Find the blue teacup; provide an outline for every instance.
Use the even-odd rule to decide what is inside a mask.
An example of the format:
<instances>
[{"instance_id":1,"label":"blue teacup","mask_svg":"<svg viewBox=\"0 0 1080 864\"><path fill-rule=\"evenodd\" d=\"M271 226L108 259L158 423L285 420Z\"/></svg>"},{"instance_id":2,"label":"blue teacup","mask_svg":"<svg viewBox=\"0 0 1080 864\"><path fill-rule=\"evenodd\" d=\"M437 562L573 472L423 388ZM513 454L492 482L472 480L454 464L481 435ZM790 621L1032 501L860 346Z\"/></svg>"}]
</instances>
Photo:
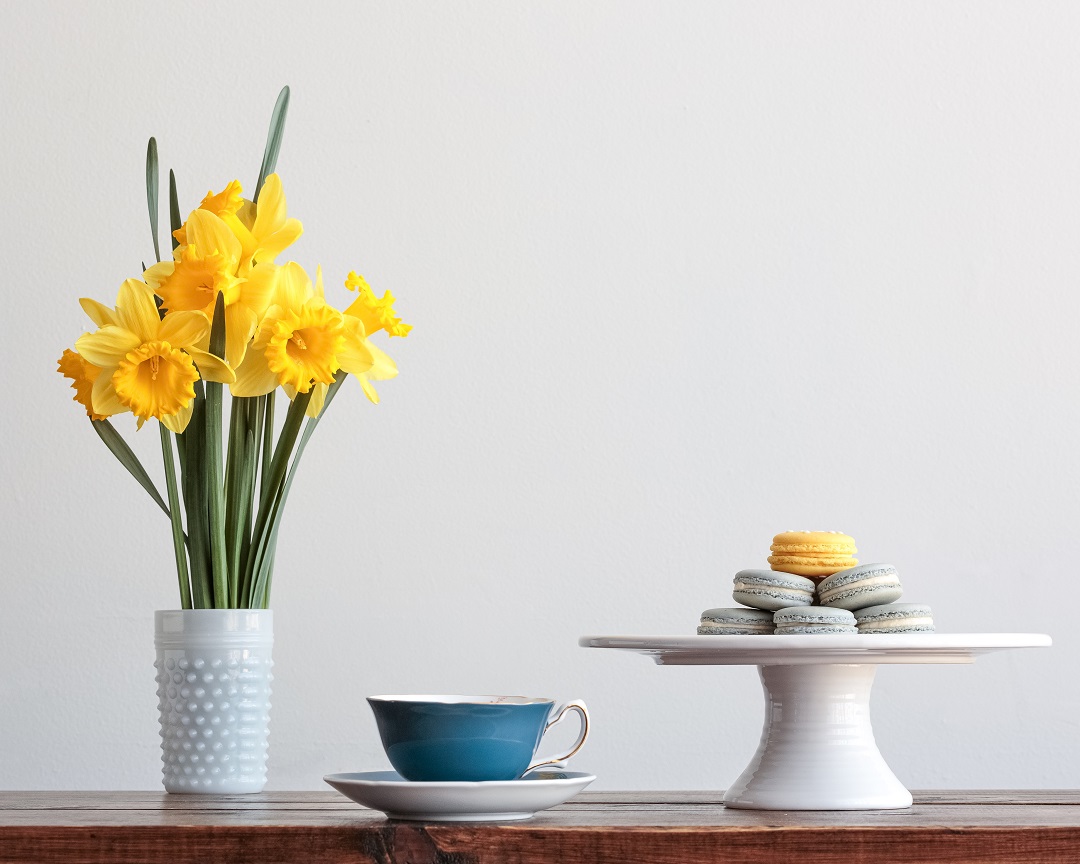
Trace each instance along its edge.
<instances>
[{"instance_id":1,"label":"blue teacup","mask_svg":"<svg viewBox=\"0 0 1080 864\"><path fill-rule=\"evenodd\" d=\"M376 720L384 749L395 770L409 781L484 781L516 779L534 768L567 760L581 748L589 732L589 719L586 707L580 700L569 702L556 712L554 699L503 696L415 695L385 695L367 698ZM577 711L581 720L581 732L572 749L565 755L533 761L545 731L562 720L571 711Z\"/></svg>"}]
</instances>

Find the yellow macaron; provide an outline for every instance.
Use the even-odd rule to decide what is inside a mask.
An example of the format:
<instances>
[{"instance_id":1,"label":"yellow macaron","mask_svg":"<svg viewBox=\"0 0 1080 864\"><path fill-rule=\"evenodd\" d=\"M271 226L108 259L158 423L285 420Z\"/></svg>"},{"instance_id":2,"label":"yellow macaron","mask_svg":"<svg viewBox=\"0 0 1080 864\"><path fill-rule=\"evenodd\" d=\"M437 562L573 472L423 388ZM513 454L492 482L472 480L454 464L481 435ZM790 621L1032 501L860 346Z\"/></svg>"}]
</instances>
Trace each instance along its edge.
<instances>
[{"instance_id":1,"label":"yellow macaron","mask_svg":"<svg viewBox=\"0 0 1080 864\"><path fill-rule=\"evenodd\" d=\"M856 566L859 560L852 556L857 551L854 539L848 535L838 532L808 531L788 531L775 536L771 547L772 555L767 558L772 570L815 578L823 578L841 570Z\"/></svg>"}]
</instances>

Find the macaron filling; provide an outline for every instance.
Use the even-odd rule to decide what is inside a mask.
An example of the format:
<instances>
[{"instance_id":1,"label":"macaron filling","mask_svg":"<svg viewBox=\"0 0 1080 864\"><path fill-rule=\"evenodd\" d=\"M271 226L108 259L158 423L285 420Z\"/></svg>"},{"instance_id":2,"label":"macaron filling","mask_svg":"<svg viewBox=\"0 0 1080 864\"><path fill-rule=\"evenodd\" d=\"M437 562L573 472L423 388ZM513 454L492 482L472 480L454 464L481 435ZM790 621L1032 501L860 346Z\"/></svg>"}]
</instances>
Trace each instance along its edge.
<instances>
[{"instance_id":1,"label":"macaron filling","mask_svg":"<svg viewBox=\"0 0 1080 864\"><path fill-rule=\"evenodd\" d=\"M774 633L774 626L771 613L754 609L727 609L721 608L707 610L701 614L700 623L697 629L698 635L765 635Z\"/></svg>"},{"instance_id":2,"label":"macaron filling","mask_svg":"<svg viewBox=\"0 0 1080 864\"><path fill-rule=\"evenodd\" d=\"M861 622L857 625L860 633L887 632L930 632L935 630L932 617L910 617L908 618L899 618L870 622Z\"/></svg>"},{"instance_id":3,"label":"macaron filling","mask_svg":"<svg viewBox=\"0 0 1080 864\"><path fill-rule=\"evenodd\" d=\"M854 614L846 610L823 607L796 607L777 611L774 616L778 634L813 634L852 633L856 631Z\"/></svg>"},{"instance_id":4,"label":"macaron filling","mask_svg":"<svg viewBox=\"0 0 1080 864\"><path fill-rule=\"evenodd\" d=\"M855 613L859 633L931 632L935 631L931 607L918 604L886 604L870 607Z\"/></svg>"},{"instance_id":5,"label":"macaron filling","mask_svg":"<svg viewBox=\"0 0 1080 864\"><path fill-rule=\"evenodd\" d=\"M823 605L834 606L851 610L894 602L902 596L902 589L896 569L892 565L884 564L867 564L841 571L828 577L821 582L818 589L819 602Z\"/></svg>"},{"instance_id":6,"label":"macaron filling","mask_svg":"<svg viewBox=\"0 0 1080 864\"><path fill-rule=\"evenodd\" d=\"M733 599L748 606L763 610L773 610L795 606L808 605L813 601L814 583L800 576L776 573L772 571L747 570L738 572L734 579Z\"/></svg>"}]
</instances>

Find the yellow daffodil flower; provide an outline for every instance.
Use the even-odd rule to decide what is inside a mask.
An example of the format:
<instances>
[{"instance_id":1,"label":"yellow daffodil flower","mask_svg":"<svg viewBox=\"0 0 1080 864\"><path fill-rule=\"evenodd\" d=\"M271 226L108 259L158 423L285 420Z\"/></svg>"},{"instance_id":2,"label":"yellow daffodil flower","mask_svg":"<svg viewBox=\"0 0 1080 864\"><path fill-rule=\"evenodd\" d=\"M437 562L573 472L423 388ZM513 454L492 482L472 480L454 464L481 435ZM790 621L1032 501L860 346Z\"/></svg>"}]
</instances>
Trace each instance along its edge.
<instances>
[{"instance_id":1,"label":"yellow daffodil flower","mask_svg":"<svg viewBox=\"0 0 1080 864\"><path fill-rule=\"evenodd\" d=\"M397 368L392 359L379 349L367 341L367 337L380 330L386 331L389 336L407 336L413 327L402 322L393 309L394 297L387 290L381 299L376 297L366 280L354 271L350 271L344 287L358 292L357 299L343 311L347 326L357 330L372 361L370 368L356 375L368 399L376 405L380 400L371 380L387 380L397 375Z\"/></svg>"},{"instance_id":2,"label":"yellow daffodil flower","mask_svg":"<svg viewBox=\"0 0 1080 864\"><path fill-rule=\"evenodd\" d=\"M242 187L239 180L231 180L221 192L217 193L209 191L200 204L198 209L209 212L220 217L235 215L244 203L242 195ZM189 244L187 237L187 228L186 223L172 233L181 247Z\"/></svg>"},{"instance_id":3,"label":"yellow daffodil flower","mask_svg":"<svg viewBox=\"0 0 1080 864\"><path fill-rule=\"evenodd\" d=\"M83 306L99 326L97 332L85 334L76 341L76 350L84 360L100 369L91 386L91 405L93 412L107 416L129 410L137 416L139 428L150 417L158 419L173 432L183 432L189 422L194 398L194 382L201 376L207 380L228 383L236 379L232 369L222 360L196 346L208 337L210 322L203 313L196 311L174 311L160 318L151 287L140 280L127 279L120 288L114 311L92 301L84 301Z\"/></svg>"},{"instance_id":4,"label":"yellow daffodil flower","mask_svg":"<svg viewBox=\"0 0 1080 864\"><path fill-rule=\"evenodd\" d=\"M271 392L280 384L292 398L297 392L306 393L319 384L328 385L341 365L341 354L346 345L344 320L341 313L325 303L320 274L315 287L299 263L289 262L278 269L270 305L258 328L251 346L237 370L237 379L231 389L234 396L258 396Z\"/></svg>"},{"instance_id":5,"label":"yellow daffodil flower","mask_svg":"<svg viewBox=\"0 0 1080 864\"><path fill-rule=\"evenodd\" d=\"M358 297L345 311L346 315L354 316L363 322L366 334L369 337L379 330L385 330L389 336L406 336L412 329L411 325L404 324L401 318L397 317L393 308L395 298L387 290L381 299L377 298L371 288L363 277L351 271L346 279L345 287L358 292Z\"/></svg>"},{"instance_id":6,"label":"yellow daffodil flower","mask_svg":"<svg viewBox=\"0 0 1080 864\"><path fill-rule=\"evenodd\" d=\"M240 365L260 319L269 304L275 277L274 264L263 264L250 269L244 277L238 276L243 249L240 242L221 217L207 210L194 210L185 224L185 235L191 242L175 249L173 261L160 262L145 271L144 278L162 300L162 308L168 311L199 311L211 319L218 294L225 297L226 361L235 368Z\"/></svg>"},{"instance_id":7,"label":"yellow daffodil flower","mask_svg":"<svg viewBox=\"0 0 1080 864\"><path fill-rule=\"evenodd\" d=\"M339 354L344 344L342 314L315 297L296 310L282 310L280 315L268 319L264 351L268 369L274 373L279 383L290 386L300 393L308 393L314 383L330 384L339 365Z\"/></svg>"},{"instance_id":8,"label":"yellow daffodil flower","mask_svg":"<svg viewBox=\"0 0 1080 864\"><path fill-rule=\"evenodd\" d=\"M291 262L280 267L270 304L243 362L236 370L237 380L231 389L234 396L255 396L267 394L280 385L291 400L298 393L312 393L307 409L308 416L318 416L324 404L328 386L339 369L356 377L369 400L377 404L380 398L371 382L393 378L398 372L393 360L369 341L370 332L385 330L393 335L405 336L412 328L394 314L392 297L388 291L380 301L361 278L352 272L346 285L360 289L360 296L343 314L325 302L321 268L313 285L301 265Z\"/></svg>"},{"instance_id":9,"label":"yellow daffodil flower","mask_svg":"<svg viewBox=\"0 0 1080 864\"><path fill-rule=\"evenodd\" d=\"M75 391L73 399L85 408L88 416L93 420L101 420L106 419L106 415L98 413L93 410L92 391L94 383L101 371L100 367L91 364L75 351L66 348L58 362L58 371L72 381L71 386Z\"/></svg>"},{"instance_id":10,"label":"yellow daffodil flower","mask_svg":"<svg viewBox=\"0 0 1080 864\"><path fill-rule=\"evenodd\" d=\"M370 381L375 380L388 380L399 374L396 365L392 359L369 341L366 337L363 322L346 310L343 314L348 341L347 353L352 351L352 357L347 357L341 368L346 368L346 362L350 363L348 371L356 377L368 399L374 404L379 404L379 395Z\"/></svg>"},{"instance_id":11,"label":"yellow daffodil flower","mask_svg":"<svg viewBox=\"0 0 1080 864\"><path fill-rule=\"evenodd\" d=\"M301 236L303 228L299 220L287 216L286 201L280 178L276 173L267 177L259 194L257 204L246 199L233 214L219 214L242 245L242 254L240 262L240 273L244 274L258 263L273 263L278 256Z\"/></svg>"}]
</instances>

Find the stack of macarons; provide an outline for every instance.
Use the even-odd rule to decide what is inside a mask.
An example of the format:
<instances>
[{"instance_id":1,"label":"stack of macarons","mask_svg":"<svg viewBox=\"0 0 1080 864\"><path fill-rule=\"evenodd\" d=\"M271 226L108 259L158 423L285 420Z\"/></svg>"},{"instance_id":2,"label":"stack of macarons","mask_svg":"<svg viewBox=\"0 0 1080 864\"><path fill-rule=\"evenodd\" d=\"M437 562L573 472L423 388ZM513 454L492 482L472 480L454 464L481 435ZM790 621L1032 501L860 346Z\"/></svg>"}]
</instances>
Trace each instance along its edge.
<instances>
[{"instance_id":1,"label":"stack of macarons","mask_svg":"<svg viewBox=\"0 0 1080 864\"><path fill-rule=\"evenodd\" d=\"M858 564L854 538L838 532L791 531L776 535L771 546L770 570L754 569L740 571L735 575L733 598L747 608L712 608L702 613L697 631L701 635L883 633L934 632L932 612L927 605L895 603L903 595L897 569L889 564Z\"/></svg>"}]
</instances>

